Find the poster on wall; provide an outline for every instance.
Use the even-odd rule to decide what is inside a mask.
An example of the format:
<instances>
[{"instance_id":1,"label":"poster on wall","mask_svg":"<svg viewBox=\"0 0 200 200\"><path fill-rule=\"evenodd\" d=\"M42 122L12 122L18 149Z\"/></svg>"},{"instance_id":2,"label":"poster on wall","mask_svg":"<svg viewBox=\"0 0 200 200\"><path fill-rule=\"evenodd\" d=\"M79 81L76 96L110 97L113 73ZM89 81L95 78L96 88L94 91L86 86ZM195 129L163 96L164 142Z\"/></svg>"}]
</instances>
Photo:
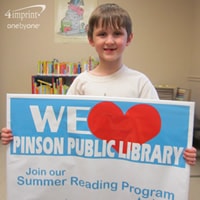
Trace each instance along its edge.
<instances>
[{"instance_id":1,"label":"poster on wall","mask_svg":"<svg viewBox=\"0 0 200 200\"><path fill-rule=\"evenodd\" d=\"M108 200L112 199L119 200L125 199L144 200L188 200L190 167L186 163L183 157L184 148L192 146L192 138L194 107L194 102L163 101L123 98L53 95L7 94L7 126L13 130L14 138L10 144L7 153L7 194L8 200L13 200L17 198L21 200L33 199L44 200L75 200L79 199L96 200Z\"/></svg>"},{"instance_id":2,"label":"poster on wall","mask_svg":"<svg viewBox=\"0 0 200 200\"><path fill-rule=\"evenodd\" d=\"M96 8L97 4L97 0L55 0L55 42L58 43L79 42L87 42L87 32L88 20L93 10Z\"/></svg>"}]
</instances>

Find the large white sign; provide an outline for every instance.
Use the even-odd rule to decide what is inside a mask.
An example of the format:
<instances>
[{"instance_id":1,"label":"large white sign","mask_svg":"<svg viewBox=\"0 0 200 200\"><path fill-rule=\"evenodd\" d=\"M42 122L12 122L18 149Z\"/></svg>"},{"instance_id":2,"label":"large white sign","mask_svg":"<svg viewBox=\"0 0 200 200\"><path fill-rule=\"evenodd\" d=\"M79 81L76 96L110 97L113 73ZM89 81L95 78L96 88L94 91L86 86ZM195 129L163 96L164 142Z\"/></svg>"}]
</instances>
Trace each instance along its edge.
<instances>
[{"instance_id":1,"label":"large white sign","mask_svg":"<svg viewBox=\"0 0 200 200\"><path fill-rule=\"evenodd\" d=\"M23 200L78 200L82 199L93 200L108 200L112 199L119 200L188 200L189 178L190 170L183 157L184 148L192 146L192 138L194 107L194 102L160 101L123 98L119 98L54 95L37 95L7 94L7 124L13 131L14 139L9 146L7 154L7 191L8 200L18 199Z\"/></svg>"}]
</instances>

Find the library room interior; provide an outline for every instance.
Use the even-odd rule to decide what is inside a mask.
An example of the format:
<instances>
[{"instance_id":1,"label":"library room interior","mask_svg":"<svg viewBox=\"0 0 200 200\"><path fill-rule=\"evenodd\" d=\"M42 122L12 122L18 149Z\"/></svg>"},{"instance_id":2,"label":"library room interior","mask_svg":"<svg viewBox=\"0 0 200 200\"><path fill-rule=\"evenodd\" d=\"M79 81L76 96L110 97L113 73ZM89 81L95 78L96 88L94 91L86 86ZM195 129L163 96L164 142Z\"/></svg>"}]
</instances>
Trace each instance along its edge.
<instances>
[{"instance_id":1,"label":"library room interior","mask_svg":"<svg viewBox=\"0 0 200 200\"><path fill-rule=\"evenodd\" d=\"M164 1L156 0L147 1L143 0L86 0L80 2L91 5L91 8L86 11L90 14L94 6L105 3L116 3L128 11L132 20L134 37L130 45L126 47L123 57L123 63L130 68L137 70L145 74L153 84L161 100L185 102L195 102L194 113L192 121L192 144L197 150L197 160L196 165L190 167L189 184L189 200L198 200L200 195L199 184L200 186L200 55L200 0L168 0ZM43 0L18 1L2 0L0 9L1 13L1 44L0 53L1 51L0 83L1 87L0 92L1 99L0 108L1 113L0 124L0 128L7 127L8 122L7 119L8 115L7 106L7 94L50 94L65 95L70 85L79 73L93 69L98 63L98 58L95 49L89 45L86 35L78 37L68 36L63 33L60 27L67 10L67 6L74 1L66 0L53 1ZM7 176L7 167L6 161L9 145L0 144L0 200L7 200L7 188L10 186L6 184ZM59 5L66 5L64 14L59 13ZM31 16L32 11L38 15ZM21 16L15 13L24 13ZM44 5L38 9L38 5Z\"/></svg>"}]
</instances>

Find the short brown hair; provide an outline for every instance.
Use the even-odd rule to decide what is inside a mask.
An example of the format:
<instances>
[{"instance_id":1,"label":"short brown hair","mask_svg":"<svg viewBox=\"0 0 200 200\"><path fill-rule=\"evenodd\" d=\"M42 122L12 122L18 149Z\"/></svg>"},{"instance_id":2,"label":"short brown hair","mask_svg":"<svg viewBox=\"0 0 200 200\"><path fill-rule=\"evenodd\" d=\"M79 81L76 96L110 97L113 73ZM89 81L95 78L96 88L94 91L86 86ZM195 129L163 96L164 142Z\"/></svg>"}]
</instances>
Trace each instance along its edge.
<instances>
[{"instance_id":1,"label":"short brown hair","mask_svg":"<svg viewBox=\"0 0 200 200\"><path fill-rule=\"evenodd\" d=\"M93 39L93 35L94 27L98 27L100 24L101 22L101 26L107 28L107 27L111 27L115 29L118 29L122 27L126 29L128 37L132 34L132 22L130 17L127 11L122 8L116 4L111 3L107 3L105 4L99 5L92 13L89 19L88 28L88 33L87 31L88 37L89 38Z\"/></svg>"}]
</instances>

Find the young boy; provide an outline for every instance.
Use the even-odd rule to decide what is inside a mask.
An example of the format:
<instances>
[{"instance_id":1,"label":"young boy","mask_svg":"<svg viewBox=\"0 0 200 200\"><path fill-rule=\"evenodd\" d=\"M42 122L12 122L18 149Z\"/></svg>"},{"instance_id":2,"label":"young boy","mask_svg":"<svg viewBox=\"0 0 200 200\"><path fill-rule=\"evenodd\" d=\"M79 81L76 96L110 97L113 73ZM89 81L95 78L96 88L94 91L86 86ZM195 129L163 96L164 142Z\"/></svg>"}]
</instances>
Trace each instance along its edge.
<instances>
[{"instance_id":1,"label":"young boy","mask_svg":"<svg viewBox=\"0 0 200 200\"><path fill-rule=\"evenodd\" d=\"M121 97L138 98L159 99L156 90L148 78L143 74L124 65L122 61L122 56L125 49L131 42L133 38L132 27L132 22L130 16L124 9L113 3L107 3L99 6L94 10L89 20L88 31L88 38L90 45L94 47L99 57L99 64L93 70L80 74L74 81L70 87L67 94L70 95L81 95L104 96ZM187 148L183 155L189 165L194 165L196 161L196 148ZM2 144L8 144L13 138L11 130L4 128L2 130Z\"/></svg>"}]
</instances>

